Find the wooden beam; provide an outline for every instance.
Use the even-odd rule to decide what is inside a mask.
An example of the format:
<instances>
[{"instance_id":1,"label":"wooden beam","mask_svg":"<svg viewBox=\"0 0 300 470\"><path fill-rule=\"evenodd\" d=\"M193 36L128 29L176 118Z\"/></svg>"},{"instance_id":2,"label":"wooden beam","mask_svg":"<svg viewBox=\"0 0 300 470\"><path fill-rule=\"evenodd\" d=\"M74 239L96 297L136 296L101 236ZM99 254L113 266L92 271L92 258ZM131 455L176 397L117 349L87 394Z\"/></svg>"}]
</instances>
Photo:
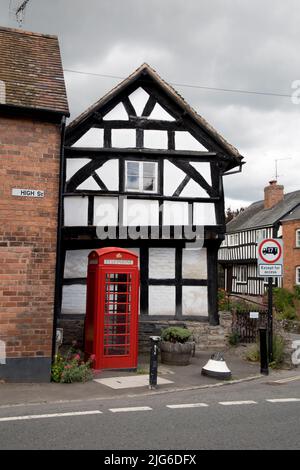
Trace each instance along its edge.
<instances>
[{"instance_id":1,"label":"wooden beam","mask_svg":"<svg viewBox=\"0 0 300 470\"><path fill-rule=\"evenodd\" d=\"M186 175L182 182L179 185L173 194L172 197L178 197L180 195L182 191L190 180L192 178L188 175Z\"/></svg>"},{"instance_id":2,"label":"wooden beam","mask_svg":"<svg viewBox=\"0 0 300 470\"><path fill-rule=\"evenodd\" d=\"M187 158L191 161L214 161L217 155L215 152L201 151L182 151L149 149L131 148L121 148L77 147L65 147L65 154L66 158L88 158L92 159L105 157L107 160L113 158L129 157L131 158L135 156L141 159L162 158Z\"/></svg>"},{"instance_id":3,"label":"wooden beam","mask_svg":"<svg viewBox=\"0 0 300 470\"><path fill-rule=\"evenodd\" d=\"M107 160L106 158L102 158L102 159L93 160L88 163L85 165L72 176L69 181L66 182L66 192L74 192L78 186L94 173L94 171L102 166Z\"/></svg>"},{"instance_id":4,"label":"wooden beam","mask_svg":"<svg viewBox=\"0 0 300 470\"><path fill-rule=\"evenodd\" d=\"M156 200L165 201L185 202L192 203L214 203L220 201L220 197L185 197L165 196L160 194L156 194L135 192L126 193L120 189L120 192L112 191L78 190L67 192L67 191L62 195L68 197L85 196L89 196L114 197L118 198L119 197L126 196L126 199ZM124 184L122 180L120 184Z\"/></svg>"},{"instance_id":5,"label":"wooden beam","mask_svg":"<svg viewBox=\"0 0 300 470\"><path fill-rule=\"evenodd\" d=\"M136 116L136 112L128 96L122 100L122 102L127 113L129 118L133 117L131 116Z\"/></svg>"},{"instance_id":6,"label":"wooden beam","mask_svg":"<svg viewBox=\"0 0 300 470\"><path fill-rule=\"evenodd\" d=\"M182 122L178 121L153 120L142 117L136 117L130 116L130 119L128 121L124 120L115 120L99 121L95 121L92 127L96 128L105 129L134 129L138 128L146 130L179 131L188 131L183 126Z\"/></svg>"},{"instance_id":7,"label":"wooden beam","mask_svg":"<svg viewBox=\"0 0 300 470\"><path fill-rule=\"evenodd\" d=\"M156 100L151 94L146 104L142 113L142 116L147 117L151 114L154 108L156 103Z\"/></svg>"},{"instance_id":8,"label":"wooden beam","mask_svg":"<svg viewBox=\"0 0 300 470\"><path fill-rule=\"evenodd\" d=\"M199 172L188 162L180 159L170 158L168 159L176 166L187 174L191 178L197 183L212 197L216 197L218 196L218 192L213 188L209 185Z\"/></svg>"},{"instance_id":9,"label":"wooden beam","mask_svg":"<svg viewBox=\"0 0 300 470\"><path fill-rule=\"evenodd\" d=\"M96 172L96 171L91 174L93 175L91 175L96 182L99 186L101 190L108 191L108 189L104 182L102 180Z\"/></svg>"}]
</instances>

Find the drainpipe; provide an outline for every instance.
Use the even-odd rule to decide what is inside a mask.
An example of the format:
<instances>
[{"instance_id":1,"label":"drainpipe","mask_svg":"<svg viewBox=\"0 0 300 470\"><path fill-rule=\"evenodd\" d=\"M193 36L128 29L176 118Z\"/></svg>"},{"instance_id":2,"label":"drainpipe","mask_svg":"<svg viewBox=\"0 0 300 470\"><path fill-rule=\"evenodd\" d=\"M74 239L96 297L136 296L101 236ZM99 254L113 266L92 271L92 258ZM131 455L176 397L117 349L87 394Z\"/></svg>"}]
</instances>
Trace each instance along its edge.
<instances>
[{"instance_id":1,"label":"drainpipe","mask_svg":"<svg viewBox=\"0 0 300 470\"><path fill-rule=\"evenodd\" d=\"M64 159L64 144L65 136L66 120L66 116L63 116L61 122L61 132L60 155L59 187L58 215L57 232L56 255L55 283L54 306L53 328L52 347L52 358L54 357L56 348L56 338L57 318L59 311L61 303L60 293L61 289L60 269L61 259L61 234L63 219L62 221L63 213L63 200L64 178L64 168L65 164Z\"/></svg>"}]
</instances>

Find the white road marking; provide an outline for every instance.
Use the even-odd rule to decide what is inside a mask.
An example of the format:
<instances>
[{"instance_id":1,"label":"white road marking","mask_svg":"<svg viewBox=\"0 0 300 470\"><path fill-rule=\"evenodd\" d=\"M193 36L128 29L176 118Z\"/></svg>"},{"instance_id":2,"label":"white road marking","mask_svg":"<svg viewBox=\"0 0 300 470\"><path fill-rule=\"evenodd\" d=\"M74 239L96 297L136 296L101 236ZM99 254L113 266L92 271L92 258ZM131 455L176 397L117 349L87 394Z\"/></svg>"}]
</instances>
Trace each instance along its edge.
<instances>
[{"instance_id":1,"label":"white road marking","mask_svg":"<svg viewBox=\"0 0 300 470\"><path fill-rule=\"evenodd\" d=\"M209 405L205 403L192 403L190 404L179 404L171 405L167 405L165 406L172 409L189 408L204 407L208 407Z\"/></svg>"},{"instance_id":2,"label":"white road marking","mask_svg":"<svg viewBox=\"0 0 300 470\"><path fill-rule=\"evenodd\" d=\"M248 400L246 401L232 401L220 402L218 403L225 406L238 405L242 405L253 404L257 404L257 402L256 401Z\"/></svg>"},{"instance_id":3,"label":"white road marking","mask_svg":"<svg viewBox=\"0 0 300 470\"><path fill-rule=\"evenodd\" d=\"M147 406L143 406L139 407L135 407L119 408L112 408L108 410L112 412L114 413L123 412L146 411L152 410L152 408Z\"/></svg>"},{"instance_id":4,"label":"white road marking","mask_svg":"<svg viewBox=\"0 0 300 470\"><path fill-rule=\"evenodd\" d=\"M300 398L281 398L277 399L266 399L267 402L273 403L277 403L294 402L300 402Z\"/></svg>"},{"instance_id":5,"label":"white road marking","mask_svg":"<svg viewBox=\"0 0 300 470\"><path fill-rule=\"evenodd\" d=\"M278 384L283 383L281 384L287 383L293 381L300 380L300 375L298 376L292 376L287 378L274 381L274 383L280 383Z\"/></svg>"},{"instance_id":6,"label":"white road marking","mask_svg":"<svg viewBox=\"0 0 300 470\"><path fill-rule=\"evenodd\" d=\"M50 418L63 417L76 416L89 415L102 414L102 412L98 410L95 410L91 411L74 412L58 413L49 414L35 415L28 415L20 416L4 417L0 418L0 422L15 421L28 420L39 419Z\"/></svg>"}]
</instances>

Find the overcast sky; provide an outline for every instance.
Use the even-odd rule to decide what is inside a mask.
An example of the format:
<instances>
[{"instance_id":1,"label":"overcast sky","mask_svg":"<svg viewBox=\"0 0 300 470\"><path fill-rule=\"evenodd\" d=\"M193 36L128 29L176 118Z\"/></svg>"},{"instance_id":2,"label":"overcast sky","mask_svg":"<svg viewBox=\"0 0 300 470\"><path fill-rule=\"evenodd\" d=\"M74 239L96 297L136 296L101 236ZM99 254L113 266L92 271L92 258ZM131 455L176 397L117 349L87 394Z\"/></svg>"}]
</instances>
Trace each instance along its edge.
<instances>
[{"instance_id":1,"label":"overcast sky","mask_svg":"<svg viewBox=\"0 0 300 470\"><path fill-rule=\"evenodd\" d=\"M64 68L88 72L126 77L143 62L148 62L167 82L174 83L292 95L292 82L300 79L299 55L300 33L300 0L84 0L29 0L23 29L58 35ZM227 204L235 208L263 198L263 188L275 175L275 159L290 158L278 162L279 182L284 185L286 193L300 188L300 104L295 104L287 97L205 90L175 85L177 89L200 115L206 118L219 132L245 156L246 163L241 174L225 177ZM121 80L64 72L72 119ZM9 13L10 0L0 0L0 25L18 27L13 14ZM20 5L22 0L11 1L13 6Z\"/></svg>"}]
</instances>

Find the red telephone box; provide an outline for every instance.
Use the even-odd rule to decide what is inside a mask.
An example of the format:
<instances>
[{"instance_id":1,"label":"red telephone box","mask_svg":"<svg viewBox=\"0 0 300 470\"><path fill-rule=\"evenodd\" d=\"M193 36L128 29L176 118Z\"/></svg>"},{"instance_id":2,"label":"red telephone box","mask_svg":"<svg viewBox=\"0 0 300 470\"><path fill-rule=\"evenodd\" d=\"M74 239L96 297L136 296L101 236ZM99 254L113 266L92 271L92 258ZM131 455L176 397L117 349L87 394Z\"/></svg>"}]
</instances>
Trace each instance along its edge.
<instances>
[{"instance_id":1,"label":"red telephone box","mask_svg":"<svg viewBox=\"0 0 300 470\"><path fill-rule=\"evenodd\" d=\"M94 369L108 369L137 368L138 314L139 282L138 255L122 248L110 247L95 250L90 253L88 259L87 294L87 303L85 325L85 355L95 355Z\"/></svg>"}]
</instances>

